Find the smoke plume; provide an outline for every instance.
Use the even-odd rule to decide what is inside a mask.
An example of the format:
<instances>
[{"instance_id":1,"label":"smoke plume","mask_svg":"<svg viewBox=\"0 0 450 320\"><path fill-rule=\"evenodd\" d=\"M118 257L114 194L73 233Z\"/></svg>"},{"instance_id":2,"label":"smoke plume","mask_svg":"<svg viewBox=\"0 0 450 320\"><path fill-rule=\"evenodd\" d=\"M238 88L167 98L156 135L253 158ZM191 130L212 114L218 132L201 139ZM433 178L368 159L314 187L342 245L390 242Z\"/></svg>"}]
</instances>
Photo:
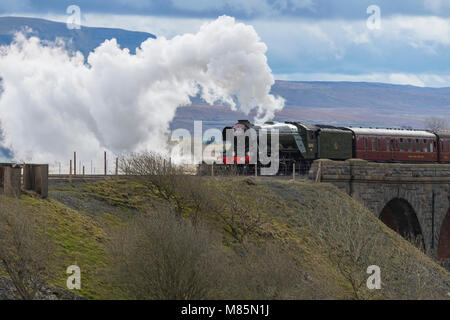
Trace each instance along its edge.
<instances>
[{"instance_id":1,"label":"smoke plume","mask_svg":"<svg viewBox=\"0 0 450 320\"><path fill-rule=\"evenodd\" d=\"M93 159L106 150L115 154L143 150L164 151L170 124L178 107L190 104L190 98L199 94L208 103L222 102L236 110L248 113L253 109L257 109L257 121L263 121L272 118L275 112L283 108L284 100L269 94L274 81L265 55L267 48L252 27L237 22L231 17L223 16L214 21L204 24L196 34L184 34L170 39L162 38L145 40L133 55L127 48L122 50L115 39L105 41L86 58L80 53L66 52L62 43L43 44L38 38L17 34L14 43L0 48L0 74L3 90L0 100L0 118L4 139L3 144L12 150L16 160L48 162L69 159L74 149L86 159Z\"/></svg>"}]
</instances>

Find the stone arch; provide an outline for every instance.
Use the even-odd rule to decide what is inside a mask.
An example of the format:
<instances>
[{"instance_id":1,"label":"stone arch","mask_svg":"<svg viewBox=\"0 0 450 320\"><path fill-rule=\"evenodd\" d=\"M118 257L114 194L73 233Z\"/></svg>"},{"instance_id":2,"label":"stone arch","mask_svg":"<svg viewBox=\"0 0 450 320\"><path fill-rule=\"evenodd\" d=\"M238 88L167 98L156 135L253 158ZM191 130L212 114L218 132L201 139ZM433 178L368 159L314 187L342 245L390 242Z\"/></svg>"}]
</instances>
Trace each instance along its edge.
<instances>
[{"instance_id":1,"label":"stone arch","mask_svg":"<svg viewBox=\"0 0 450 320\"><path fill-rule=\"evenodd\" d=\"M449 208L446 214L441 227L438 246L437 256L438 260L445 261L450 261L450 208Z\"/></svg>"},{"instance_id":2,"label":"stone arch","mask_svg":"<svg viewBox=\"0 0 450 320\"><path fill-rule=\"evenodd\" d=\"M398 233L406 239L415 241L420 240L422 247L425 248L423 235L421 227L416 213L410 203L404 199L400 198L394 198L387 203L384 207L379 216L380 220L384 223L390 228Z\"/></svg>"}]
</instances>

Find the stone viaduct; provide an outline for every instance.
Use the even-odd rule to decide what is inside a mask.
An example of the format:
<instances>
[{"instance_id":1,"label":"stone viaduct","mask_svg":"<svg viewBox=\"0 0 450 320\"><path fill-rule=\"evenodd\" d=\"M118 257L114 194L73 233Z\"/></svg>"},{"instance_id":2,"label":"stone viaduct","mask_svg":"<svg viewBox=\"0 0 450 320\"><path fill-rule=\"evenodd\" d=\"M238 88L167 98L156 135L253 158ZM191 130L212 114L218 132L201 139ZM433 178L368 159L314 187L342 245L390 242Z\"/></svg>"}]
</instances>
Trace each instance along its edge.
<instances>
[{"instance_id":1,"label":"stone viaduct","mask_svg":"<svg viewBox=\"0 0 450 320\"><path fill-rule=\"evenodd\" d=\"M415 164L375 163L355 159L344 161L318 160L313 164L309 173L309 178L331 183L337 186L362 203L387 225L405 237L412 236L422 238L424 247L434 253L437 259L446 263L450 260L450 164Z\"/></svg>"}]
</instances>

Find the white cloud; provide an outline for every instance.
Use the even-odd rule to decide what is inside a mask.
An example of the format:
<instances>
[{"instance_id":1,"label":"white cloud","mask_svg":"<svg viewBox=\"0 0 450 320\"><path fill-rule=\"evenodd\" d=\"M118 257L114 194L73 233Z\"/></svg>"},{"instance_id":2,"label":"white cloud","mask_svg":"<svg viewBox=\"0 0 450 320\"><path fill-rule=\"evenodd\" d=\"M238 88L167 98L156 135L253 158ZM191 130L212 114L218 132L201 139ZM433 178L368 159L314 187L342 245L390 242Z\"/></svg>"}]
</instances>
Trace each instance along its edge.
<instances>
[{"instance_id":1,"label":"white cloud","mask_svg":"<svg viewBox=\"0 0 450 320\"><path fill-rule=\"evenodd\" d=\"M88 27L118 28L133 31L138 31L151 33L159 37L171 38L177 35L188 33L195 33L199 29L201 25L210 20L211 19L203 19L175 17L167 18L169 17L154 16L132 15L102 14L88 13L81 11L81 15L82 25ZM14 16L37 18L40 18L58 22L67 23L67 15L43 14L17 13L9 15Z\"/></svg>"},{"instance_id":2,"label":"white cloud","mask_svg":"<svg viewBox=\"0 0 450 320\"><path fill-rule=\"evenodd\" d=\"M177 35L189 33L194 33L206 22L211 19L184 18L172 17L171 18L156 16L121 15L111 15L89 14L85 14L83 17L83 24L92 27L99 27L120 28L133 31L140 31L152 33L158 37L162 37L171 38Z\"/></svg>"},{"instance_id":3,"label":"white cloud","mask_svg":"<svg viewBox=\"0 0 450 320\"><path fill-rule=\"evenodd\" d=\"M9 11L22 11L28 9L30 6L30 0L1 0L0 3L0 10Z\"/></svg>"},{"instance_id":4,"label":"white cloud","mask_svg":"<svg viewBox=\"0 0 450 320\"><path fill-rule=\"evenodd\" d=\"M407 41L410 43L421 45L429 44L434 45L438 44L441 45L450 45L450 19L431 16L416 17L404 16L396 16L392 18L383 20L383 35L393 37L401 41Z\"/></svg>"},{"instance_id":5,"label":"white cloud","mask_svg":"<svg viewBox=\"0 0 450 320\"><path fill-rule=\"evenodd\" d=\"M287 10L294 11L298 10L307 9L311 11L315 11L315 4L313 0L276 0L273 5L273 7L283 10Z\"/></svg>"},{"instance_id":6,"label":"white cloud","mask_svg":"<svg viewBox=\"0 0 450 320\"><path fill-rule=\"evenodd\" d=\"M206 11L230 9L241 12L247 15L251 15L274 16L286 11L290 12L294 12L302 10L314 11L315 5L313 0L277 0L273 1L263 0L217 0L213 1L209 0L193 0L189 1L183 0L170 0L175 8L191 11L204 12Z\"/></svg>"},{"instance_id":7,"label":"white cloud","mask_svg":"<svg viewBox=\"0 0 450 320\"><path fill-rule=\"evenodd\" d=\"M424 5L425 9L430 11L434 13L439 13L442 9L445 4L442 0L424 0Z\"/></svg>"},{"instance_id":8,"label":"white cloud","mask_svg":"<svg viewBox=\"0 0 450 320\"><path fill-rule=\"evenodd\" d=\"M230 9L241 11L248 15L265 13L270 11L273 8L266 1L256 0L221 0L217 1L205 0L193 0L189 1L181 0L171 0L174 7L180 9L185 10L202 12L206 11L217 10L222 10L226 8L232 8Z\"/></svg>"},{"instance_id":9,"label":"white cloud","mask_svg":"<svg viewBox=\"0 0 450 320\"><path fill-rule=\"evenodd\" d=\"M338 81L361 82L374 82L404 85L409 85L421 87L450 87L450 75L424 74L393 73L371 73L354 75L334 73L294 73L290 74L275 74L275 78L278 80L301 81Z\"/></svg>"},{"instance_id":10,"label":"white cloud","mask_svg":"<svg viewBox=\"0 0 450 320\"><path fill-rule=\"evenodd\" d=\"M450 71L448 64L436 62L448 51L450 44L450 19L433 16L382 16L381 30L368 30L365 20L320 20L287 18L283 19L257 19L244 22L253 25L261 39L269 46L269 62L277 73L308 74L339 74L339 79L345 74L365 74L367 81L381 81L393 83L405 83L418 85L445 86L449 85L445 73ZM87 26L117 27L137 31L145 31L170 38L182 33L193 33L206 21L201 19L147 16L85 14L82 19ZM46 16L64 22L66 16ZM406 61L403 66L399 69L399 62ZM408 60L413 55L415 60ZM409 63L411 70L406 69Z\"/></svg>"},{"instance_id":11,"label":"white cloud","mask_svg":"<svg viewBox=\"0 0 450 320\"><path fill-rule=\"evenodd\" d=\"M446 45L450 45L450 18L443 18L435 16L398 16L383 17L381 30L369 30L366 26L366 20L347 20L333 19L329 20L323 19L319 20L287 18L281 19L265 19L243 20L243 22L251 24L262 31L261 35L270 46L272 40L280 39L284 41L293 35L298 40L316 38L318 42L327 42L334 48L333 43L340 43L344 45L350 43L360 44L373 42L378 39L387 39L416 45L426 43ZM98 27L123 28L128 30L149 32L159 36L172 37L178 34L195 32L208 19L196 18L131 15L84 13L82 10L82 23L87 26ZM37 17L66 23L67 15L17 13L13 16ZM305 2L305 6L308 0L299 0ZM249 8L254 6L248 3ZM204 1L209 4L212 1Z\"/></svg>"}]
</instances>

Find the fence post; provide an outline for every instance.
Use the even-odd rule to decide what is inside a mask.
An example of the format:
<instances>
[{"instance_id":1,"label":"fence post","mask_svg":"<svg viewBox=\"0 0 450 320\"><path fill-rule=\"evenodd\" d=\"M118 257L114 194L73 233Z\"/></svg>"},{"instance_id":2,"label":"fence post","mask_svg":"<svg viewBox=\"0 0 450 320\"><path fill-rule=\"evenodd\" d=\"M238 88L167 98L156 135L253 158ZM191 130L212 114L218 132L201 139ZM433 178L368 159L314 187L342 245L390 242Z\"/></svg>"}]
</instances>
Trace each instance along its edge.
<instances>
[{"instance_id":1,"label":"fence post","mask_svg":"<svg viewBox=\"0 0 450 320\"><path fill-rule=\"evenodd\" d=\"M69 182L72 182L72 160L70 160L69 175Z\"/></svg>"},{"instance_id":2,"label":"fence post","mask_svg":"<svg viewBox=\"0 0 450 320\"><path fill-rule=\"evenodd\" d=\"M322 174L321 172L322 168L322 163L323 162L319 161L318 169L317 171L316 178L315 182L321 182L321 178Z\"/></svg>"},{"instance_id":3,"label":"fence post","mask_svg":"<svg viewBox=\"0 0 450 320\"><path fill-rule=\"evenodd\" d=\"M116 157L116 164L115 171L115 175L118 176L118 157Z\"/></svg>"},{"instance_id":4,"label":"fence post","mask_svg":"<svg viewBox=\"0 0 450 320\"><path fill-rule=\"evenodd\" d=\"M85 167L83 164L82 171L83 169L82 174L84 177L85 175Z\"/></svg>"},{"instance_id":5,"label":"fence post","mask_svg":"<svg viewBox=\"0 0 450 320\"><path fill-rule=\"evenodd\" d=\"M74 175L76 175L76 163L77 165L76 156L76 151L74 151L74 158L73 162L74 160L73 166L74 164Z\"/></svg>"},{"instance_id":6,"label":"fence post","mask_svg":"<svg viewBox=\"0 0 450 320\"><path fill-rule=\"evenodd\" d=\"M258 166L256 162L255 164L255 177L259 176L258 175Z\"/></svg>"},{"instance_id":7,"label":"fence post","mask_svg":"<svg viewBox=\"0 0 450 320\"><path fill-rule=\"evenodd\" d=\"M105 150L104 152L104 174L106 177L107 173L107 155Z\"/></svg>"},{"instance_id":8,"label":"fence post","mask_svg":"<svg viewBox=\"0 0 450 320\"><path fill-rule=\"evenodd\" d=\"M295 161L293 164L293 181L295 181Z\"/></svg>"}]
</instances>

